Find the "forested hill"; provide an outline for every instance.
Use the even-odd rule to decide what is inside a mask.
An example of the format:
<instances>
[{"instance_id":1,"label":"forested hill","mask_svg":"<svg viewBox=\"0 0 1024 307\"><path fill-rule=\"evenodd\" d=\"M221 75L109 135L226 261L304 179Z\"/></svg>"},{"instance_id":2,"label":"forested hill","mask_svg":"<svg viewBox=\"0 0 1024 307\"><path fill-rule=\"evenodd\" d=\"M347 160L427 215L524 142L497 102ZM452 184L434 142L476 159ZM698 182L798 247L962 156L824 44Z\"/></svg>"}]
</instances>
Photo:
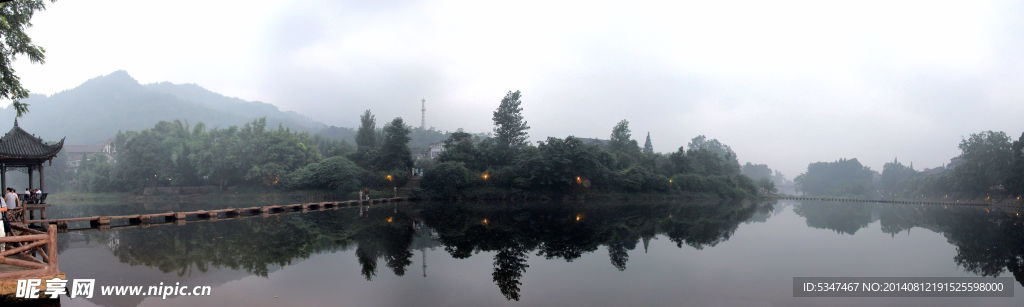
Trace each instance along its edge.
<instances>
[{"instance_id":1,"label":"forested hill","mask_svg":"<svg viewBox=\"0 0 1024 307\"><path fill-rule=\"evenodd\" d=\"M208 127L226 127L243 124L259 117L266 117L269 128L280 124L291 129L316 133L326 129L326 125L294 112L284 112L270 104L227 97L192 84L172 84L167 82L144 85L140 84L125 71L117 71L110 74L90 79L77 87L50 96L34 95L23 101L30 104L30 112L18 120L21 127L52 142L66 136L66 144L96 144L113 137L118 131L139 130L149 128L159 121L179 119L194 124L202 121ZM0 108L0 130L7 129L15 117L13 108ZM336 128L335 132L352 129L348 128Z\"/></svg>"}]
</instances>

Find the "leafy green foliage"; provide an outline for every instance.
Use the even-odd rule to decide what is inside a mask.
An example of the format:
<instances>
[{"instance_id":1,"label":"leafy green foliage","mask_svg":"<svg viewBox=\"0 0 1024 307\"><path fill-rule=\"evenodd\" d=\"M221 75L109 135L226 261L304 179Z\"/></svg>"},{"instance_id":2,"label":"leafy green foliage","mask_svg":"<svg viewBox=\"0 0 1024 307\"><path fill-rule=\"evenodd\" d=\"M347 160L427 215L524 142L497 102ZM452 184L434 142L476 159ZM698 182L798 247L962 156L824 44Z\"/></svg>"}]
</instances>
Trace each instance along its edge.
<instances>
[{"instance_id":1,"label":"leafy green foliage","mask_svg":"<svg viewBox=\"0 0 1024 307\"><path fill-rule=\"evenodd\" d=\"M359 178L360 168L343 156L335 156L302 167L290 173L286 181L286 186L298 189L324 189L346 191L355 191L359 189L361 185Z\"/></svg>"},{"instance_id":2,"label":"leafy green foliage","mask_svg":"<svg viewBox=\"0 0 1024 307\"><path fill-rule=\"evenodd\" d=\"M380 153L380 159L378 166L382 169L410 169L413 165L411 154L408 144L411 130L400 117L397 117L384 127L384 138Z\"/></svg>"},{"instance_id":3,"label":"leafy green foliage","mask_svg":"<svg viewBox=\"0 0 1024 307\"><path fill-rule=\"evenodd\" d=\"M879 189L883 195L891 197L904 192L908 183L918 174L912 167L906 166L895 160L893 162L887 163L883 166L883 170L879 182Z\"/></svg>"},{"instance_id":4,"label":"leafy green foliage","mask_svg":"<svg viewBox=\"0 0 1024 307\"><path fill-rule=\"evenodd\" d=\"M359 149L362 150L365 148L377 148L377 142L376 127L375 116L367 109L362 116L361 114L360 120L361 124L357 132L355 141Z\"/></svg>"},{"instance_id":5,"label":"leafy green foliage","mask_svg":"<svg viewBox=\"0 0 1024 307\"><path fill-rule=\"evenodd\" d=\"M806 173L802 174L795 179L796 183L800 190L809 195L828 196L870 196L874 193L873 176L874 172L864 166L856 159L841 159L834 162L818 162L810 164Z\"/></svg>"},{"instance_id":6,"label":"leafy green foliage","mask_svg":"<svg viewBox=\"0 0 1024 307\"><path fill-rule=\"evenodd\" d=\"M0 19L3 23L0 27L0 48L2 52L0 58L0 99L9 99L13 101L13 106L16 111L16 116L19 117L28 112L28 104L19 101L29 96L29 91L23 87L12 65L15 58L19 55L27 56L32 63L44 63L45 51L41 46L33 44L25 30L32 25L30 21L35 12L45 10L45 0L19 0L0 3Z\"/></svg>"},{"instance_id":7,"label":"leafy green foliage","mask_svg":"<svg viewBox=\"0 0 1024 307\"><path fill-rule=\"evenodd\" d=\"M739 174L739 167L731 150L716 140L709 140L702 136L695 139L696 149L684 150L668 155L641 152L635 140L631 140L627 121L623 121L614 127L607 151L596 144L588 144L572 135L563 139L551 137L535 146L523 146L512 164L493 163L500 155L500 147L492 138L475 142L469 134L462 132L453 133L445 143L446 150L438 159L445 167L428 169L425 175L433 180L431 173L445 171L444 176L480 176L483 172L488 174L489 180L458 181L456 190L436 182L424 183L424 189L446 197L460 196L491 197L502 197L512 193L524 192L559 195L570 194L584 194L590 192L664 193L673 191L691 193L699 193L726 198L740 198L758 195L758 187L748 178ZM683 182L671 183L668 176L680 177ZM452 163L457 163L460 167L456 172ZM696 168L702 172L693 172Z\"/></svg>"},{"instance_id":8,"label":"leafy green foliage","mask_svg":"<svg viewBox=\"0 0 1024 307\"><path fill-rule=\"evenodd\" d=\"M462 162L457 162L450 161L439 163L425 173L421 183L421 187L434 193L436 197L445 198L453 198L461 195L462 190L470 186L475 180L475 175L466 168Z\"/></svg>"},{"instance_id":9,"label":"leafy green foliage","mask_svg":"<svg viewBox=\"0 0 1024 307\"><path fill-rule=\"evenodd\" d=\"M640 157L640 149L636 141L631 138L631 132L629 128L629 122L626 120L622 120L614 127L608 145L609 151L614 154L618 161L615 169L622 169L637 162Z\"/></svg>"},{"instance_id":10,"label":"leafy green foliage","mask_svg":"<svg viewBox=\"0 0 1024 307\"><path fill-rule=\"evenodd\" d=\"M468 169L477 170L482 170L486 168L486 163L474 143L473 136L465 132L459 131L451 134L444 142L444 151L436 159L441 162L460 162L466 164Z\"/></svg>"},{"instance_id":11,"label":"leafy green foliage","mask_svg":"<svg viewBox=\"0 0 1024 307\"><path fill-rule=\"evenodd\" d=\"M763 164L754 164L747 162L742 166L741 171L742 174L756 181L766 178L770 180L772 176L772 171L767 165Z\"/></svg>"},{"instance_id":12,"label":"leafy green foliage","mask_svg":"<svg viewBox=\"0 0 1024 307\"><path fill-rule=\"evenodd\" d=\"M257 119L239 128L235 126L225 129L206 130L201 123L192 128L180 121L157 123L153 128L135 132L119 133L113 142L119 153L116 163L108 163L102 160L86 160L76 176L77 187L86 191L130 191L153 186L176 186L217 185L223 188L240 184L264 186L276 186L289 177L306 180L298 183L288 183L292 186L326 187L335 188L351 186L338 183L344 181L332 176L289 176L294 171L307 167L315 175L321 166L334 170L351 169L346 165L337 165L339 159L329 160L327 164L309 165L322 160L325 153L340 155L348 151L343 144L302 133L296 133L281 127L275 130L266 130L266 119ZM305 179L320 179L325 181L314 183ZM346 171L338 174L350 175L356 173Z\"/></svg>"},{"instance_id":13,"label":"leafy green foliage","mask_svg":"<svg viewBox=\"0 0 1024 307\"><path fill-rule=\"evenodd\" d=\"M1006 181L1006 189L1013 195L1019 196L1024 195L1024 132L1013 144L1011 148L1011 164Z\"/></svg>"},{"instance_id":14,"label":"leafy green foliage","mask_svg":"<svg viewBox=\"0 0 1024 307\"><path fill-rule=\"evenodd\" d=\"M523 119L521 103L520 99L521 95L520 91L513 92L509 91L501 101L498 107L493 113L492 119L495 126L494 128L496 143L498 147L498 154L502 156L502 160L511 160L517 150L521 147L526 145L527 130L531 127L527 126L527 122Z\"/></svg>"},{"instance_id":15,"label":"leafy green foliage","mask_svg":"<svg viewBox=\"0 0 1024 307\"><path fill-rule=\"evenodd\" d=\"M572 137L560 138L550 137L534 146L525 143L527 126L521 115L520 91L508 93L494 113L495 137L478 140L471 135L461 131L450 134L444 145L445 151L438 157L439 165L427 170L423 188L443 197L466 196L501 198L524 192L555 195L580 194L591 192L666 193L671 191L704 193L720 197L739 198L758 195L758 188L751 179L741 175L735 152L717 140L700 135L691 141L689 151L681 147L678 151L669 155L655 153L648 134L643 152L632 137L628 120L622 120L613 127L609 142ZM488 174L489 180L462 180L458 178ZM669 180L669 176L682 178L684 182L674 184ZM450 177L454 178L451 186L445 186L441 180ZM432 172L441 172L436 177Z\"/></svg>"},{"instance_id":16,"label":"leafy green foliage","mask_svg":"<svg viewBox=\"0 0 1024 307\"><path fill-rule=\"evenodd\" d=\"M971 135L959 143L961 154L953 159L948 166L915 173L904 181L903 185L893 189L901 192L896 195L906 197L920 197L943 198L950 197L976 199L1008 197L1012 198L1024 194L1023 180L1024 161L1021 149L1024 145L1024 137L1011 143L1010 138L1003 132L984 131ZM884 190L888 186L888 182L880 184Z\"/></svg>"},{"instance_id":17,"label":"leafy green foliage","mask_svg":"<svg viewBox=\"0 0 1024 307\"><path fill-rule=\"evenodd\" d=\"M79 165L78 171L78 175L76 179L77 183L87 190L94 191L105 191L116 190L116 183L114 169L110 162L105 154L95 154L83 158Z\"/></svg>"},{"instance_id":18,"label":"leafy green foliage","mask_svg":"<svg viewBox=\"0 0 1024 307\"><path fill-rule=\"evenodd\" d=\"M773 192L773 193L777 191L775 184L771 179L766 177L762 177L762 178L756 180L756 184L758 188L768 192Z\"/></svg>"},{"instance_id":19,"label":"leafy green foliage","mask_svg":"<svg viewBox=\"0 0 1024 307\"><path fill-rule=\"evenodd\" d=\"M705 175L724 174L740 174L740 167L736 155L729 146L723 144L716 139L708 139L703 134L692 139L688 146L686 154L689 160L689 167L696 173Z\"/></svg>"},{"instance_id":20,"label":"leafy green foliage","mask_svg":"<svg viewBox=\"0 0 1024 307\"><path fill-rule=\"evenodd\" d=\"M652 154L654 153L650 135L648 131L646 138L643 149L643 153L646 154Z\"/></svg>"},{"instance_id":21,"label":"leafy green foliage","mask_svg":"<svg viewBox=\"0 0 1024 307\"><path fill-rule=\"evenodd\" d=\"M1003 182L1010 167L1012 156L1010 138L1003 132L984 131L984 132L972 134L968 139L962 140L959 146L961 153L960 158L962 163L954 168L954 174L961 192L974 196L979 196L983 195Z\"/></svg>"}]
</instances>

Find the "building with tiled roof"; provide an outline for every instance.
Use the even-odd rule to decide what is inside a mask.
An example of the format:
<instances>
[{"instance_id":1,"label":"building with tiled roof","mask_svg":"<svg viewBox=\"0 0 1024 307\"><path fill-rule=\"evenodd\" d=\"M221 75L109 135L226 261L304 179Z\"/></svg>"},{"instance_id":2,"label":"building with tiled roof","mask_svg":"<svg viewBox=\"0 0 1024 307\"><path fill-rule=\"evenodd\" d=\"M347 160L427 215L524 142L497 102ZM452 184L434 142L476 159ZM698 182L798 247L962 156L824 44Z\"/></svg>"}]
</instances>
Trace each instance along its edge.
<instances>
[{"instance_id":1,"label":"building with tiled roof","mask_svg":"<svg viewBox=\"0 0 1024 307\"><path fill-rule=\"evenodd\" d=\"M62 138L59 142L53 143L44 142L42 139L31 134L19 127L16 118L13 128L0 138L0 186L7 187L6 176L7 169L21 167L27 168L28 172L30 188L35 188L33 177L33 171L38 171L39 175L39 188L44 190L44 177L43 166L45 162L52 163L52 159L60 152L63 147L64 139Z\"/></svg>"}]
</instances>

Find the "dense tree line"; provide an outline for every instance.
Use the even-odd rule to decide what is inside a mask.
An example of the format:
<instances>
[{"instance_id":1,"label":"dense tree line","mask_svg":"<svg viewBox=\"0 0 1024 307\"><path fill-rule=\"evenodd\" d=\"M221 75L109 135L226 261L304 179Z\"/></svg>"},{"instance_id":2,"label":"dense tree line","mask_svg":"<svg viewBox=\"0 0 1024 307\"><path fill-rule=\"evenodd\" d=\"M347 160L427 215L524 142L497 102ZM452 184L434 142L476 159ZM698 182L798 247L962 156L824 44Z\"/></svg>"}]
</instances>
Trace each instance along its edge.
<instances>
[{"instance_id":1,"label":"dense tree line","mask_svg":"<svg viewBox=\"0 0 1024 307\"><path fill-rule=\"evenodd\" d=\"M409 172L412 161L410 150L406 145L411 130L397 117L378 136L372 126L368 137L361 129L359 149L355 149L349 144L283 128L267 129L265 119L257 119L240 127L234 126L224 129L207 129L201 122L190 128L187 123L162 121L149 129L119 133L113 141L119 153L115 162L102 155L95 155L83 160L75 176L75 185L79 190L96 192L117 191L134 191L147 187L215 185L223 189L234 186L271 187L294 189L326 189L355 192L362 187L372 187L381 189L400 184ZM367 111L371 125L373 116Z\"/></svg>"},{"instance_id":2,"label":"dense tree line","mask_svg":"<svg viewBox=\"0 0 1024 307\"><path fill-rule=\"evenodd\" d=\"M776 186L785 184L787 180L780 171L774 171L765 164L754 164L747 162L741 167L741 173L754 180L759 187L767 191L775 191L777 190Z\"/></svg>"},{"instance_id":3,"label":"dense tree line","mask_svg":"<svg viewBox=\"0 0 1024 307\"><path fill-rule=\"evenodd\" d=\"M668 154L655 153L649 133L642 149L634 138L627 119L614 124L608 141L570 137L562 138L551 137L534 145L527 141L529 127L522 115L521 92L507 93L493 114L494 134L481 137L460 131L451 134L444 142L445 150L436 161L414 162L409 146L412 130L401 118L395 118L378 130L376 117L368 110L362 114L355 136L355 145L281 127L268 129L264 118L240 126L209 130L201 123L191 126L180 121L157 123L153 128L119 133L113 142L119 153L115 162L96 155L82 162L73 182L82 191L136 191L148 187L215 185L223 189L236 186L353 191L368 187L384 190L405 184L411 167L427 167L422 186L429 196L447 198L454 197L503 198L529 192L553 196L594 193L698 193L717 198L744 198L775 189L766 178L759 185L742 173L735 154L729 146L703 135L693 138L688 145Z\"/></svg>"},{"instance_id":4,"label":"dense tree line","mask_svg":"<svg viewBox=\"0 0 1024 307\"><path fill-rule=\"evenodd\" d=\"M855 159L843 159L833 162L818 162L809 164L807 172L796 177L795 181L802 191L809 195L852 196L862 196L869 195L874 192L873 178L874 172Z\"/></svg>"},{"instance_id":5,"label":"dense tree line","mask_svg":"<svg viewBox=\"0 0 1024 307\"><path fill-rule=\"evenodd\" d=\"M614 126L607 142L596 142L571 136L564 138L550 137L534 146L527 141L529 127L522 116L521 93L517 91L506 94L493 114L494 137L479 138L461 131L452 133L444 143L444 151L426 172L422 185L432 196L444 198L462 197L483 198L500 198L529 192L548 195L582 194L590 192L660 193L681 192L696 192L723 198L743 198L757 195L760 191L753 181L742 174L735 153L726 144L703 136L694 137L688 145L671 154L654 153L649 134L642 149L634 139L627 120L622 120Z\"/></svg>"},{"instance_id":6,"label":"dense tree line","mask_svg":"<svg viewBox=\"0 0 1024 307\"><path fill-rule=\"evenodd\" d=\"M1016 199L1024 194L1024 134L1014 141L1004 132L985 131L973 134L959 143L960 154L952 159L948 165L921 171L915 170L912 165L905 165L896 160L885 164L880 174L862 165L854 159L829 163L825 162L811 163L806 173L797 178L797 184L804 193L812 195L858 196L897 198L968 199Z\"/></svg>"}]
</instances>

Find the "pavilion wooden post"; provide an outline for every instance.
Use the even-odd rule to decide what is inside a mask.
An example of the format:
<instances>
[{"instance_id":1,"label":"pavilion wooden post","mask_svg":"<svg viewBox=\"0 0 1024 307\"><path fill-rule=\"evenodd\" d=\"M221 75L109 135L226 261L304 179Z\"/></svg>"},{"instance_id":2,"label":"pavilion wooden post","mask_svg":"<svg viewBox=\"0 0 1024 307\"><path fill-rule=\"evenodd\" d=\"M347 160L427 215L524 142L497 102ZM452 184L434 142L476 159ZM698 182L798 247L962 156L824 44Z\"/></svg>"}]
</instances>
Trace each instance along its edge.
<instances>
[{"instance_id":1,"label":"pavilion wooden post","mask_svg":"<svg viewBox=\"0 0 1024 307\"><path fill-rule=\"evenodd\" d=\"M33 180L33 168L30 164L30 166L27 166L28 174L28 181L29 185L28 189L30 190L34 189Z\"/></svg>"},{"instance_id":2,"label":"pavilion wooden post","mask_svg":"<svg viewBox=\"0 0 1024 307\"><path fill-rule=\"evenodd\" d=\"M0 189L6 189L7 185L6 184L6 165L0 165L0 185Z\"/></svg>"},{"instance_id":3,"label":"pavilion wooden post","mask_svg":"<svg viewBox=\"0 0 1024 307\"><path fill-rule=\"evenodd\" d=\"M57 245L57 240L56 236L57 232L57 226L54 224L49 224L47 227L47 250L46 254L47 262L47 272L50 274L59 274L58 250Z\"/></svg>"},{"instance_id":4,"label":"pavilion wooden post","mask_svg":"<svg viewBox=\"0 0 1024 307\"><path fill-rule=\"evenodd\" d=\"M44 192L46 192L44 181L44 168L42 163L40 163L38 167L39 169L39 189L43 191Z\"/></svg>"}]
</instances>

